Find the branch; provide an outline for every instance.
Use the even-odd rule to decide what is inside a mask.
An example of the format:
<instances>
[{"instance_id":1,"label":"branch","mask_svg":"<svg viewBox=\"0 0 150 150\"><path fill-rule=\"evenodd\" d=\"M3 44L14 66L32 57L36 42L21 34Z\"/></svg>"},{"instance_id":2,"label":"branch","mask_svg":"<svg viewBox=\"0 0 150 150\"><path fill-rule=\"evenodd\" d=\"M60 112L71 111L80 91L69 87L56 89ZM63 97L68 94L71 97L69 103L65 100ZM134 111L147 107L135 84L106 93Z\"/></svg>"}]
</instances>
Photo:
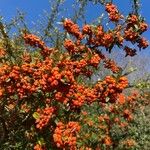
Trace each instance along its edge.
<instances>
[{"instance_id":1,"label":"branch","mask_svg":"<svg viewBox=\"0 0 150 150\"><path fill-rule=\"evenodd\" d=\"M5 121L1 116L0 119L0 128L2 124L2 132L0 134L0 143L3 142L6 136L7 130Z\"/></svg>"},{"instance_id":2,"label":"branch","mask_svg":"<svg viewBox=\"0 0 150 150\"><path fill-rule=\"evenodd\" d=\"M14 59L15 57L13 54L12 50L12 46L10 42L10 39L8 35L5 30L5 28L2 22L0 22L0 32L2 35L3 41L4 39L4 44L5 48L11 58L11 55Z\"/></svg>"},{"instance_id":3,"label":"branch","mask_svg":"<svg viewBox=\"0 0 150 150\"><path fill-rule=\"evenodd\" d=\"M139 0L134 0L133 9L134 7L134 12L137 16L138 15L139 5Z\"/></svg>"}]
</instances>

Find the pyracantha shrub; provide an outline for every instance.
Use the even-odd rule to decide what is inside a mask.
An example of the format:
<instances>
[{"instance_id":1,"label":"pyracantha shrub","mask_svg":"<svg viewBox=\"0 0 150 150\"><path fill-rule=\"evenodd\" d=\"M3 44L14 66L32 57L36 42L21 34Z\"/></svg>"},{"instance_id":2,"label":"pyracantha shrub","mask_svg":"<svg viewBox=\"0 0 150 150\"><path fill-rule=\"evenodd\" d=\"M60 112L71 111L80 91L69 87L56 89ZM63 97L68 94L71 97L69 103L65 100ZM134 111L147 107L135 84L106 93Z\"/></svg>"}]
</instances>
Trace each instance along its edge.
<instances>
[{"instance_id":1,"label":"pyracantha shrub","mask_svg":"<svg viewBox=\"0 0 150 150\"><path fill-rule=\"evenodd\" d=\"M71 37L65 39L62 46L62 50L55 48L49 48L44 41L35 35L27 32L22 33L22 38L24 41L25 47L30 46L37 51L38 57L33 56L30 52L27 51L21 54L22 62L19 64L13 64L6 61L7 51L4 47L0 49L0 56L2 60L0 64L0 104L8 110L3 109L1 113L6 113L7 120L5 125L8 131L6 137L6 141L11 140L11 136L14 132L21 135L24 140L24 144L27 149L41 150L52 149L88 150L115 149L119 142L113 131L114 126L118 128L124 133L127 129L129 124L134 118L134 110L137 105L137 100L140 94L134 93L127 95L123 91L129 87L129 82L126 76L123 76L122 69L115 61L108 58L104 52L105 50L110 53L116 45L125 51L125 56L135 56L138 50L130 48L125 43L130 42L141 49L148 47L148 42L142 37L142 33L146 31L148 26L140 16L133 13L123 17L116 5L107 2L104 6L107 13L109 21L113 22L115 27L110 30L106 30L103 25L95 25L85 24L81 27L70 19L64 19L63 24L64 31ZM107 70L108 68L112 73L101 80L88 84L86 79L89 79L99 67L101 62ZM131 139L128 139L122 143L130 147L134 146L135 142Z\"/></svg>"}]
</instances>

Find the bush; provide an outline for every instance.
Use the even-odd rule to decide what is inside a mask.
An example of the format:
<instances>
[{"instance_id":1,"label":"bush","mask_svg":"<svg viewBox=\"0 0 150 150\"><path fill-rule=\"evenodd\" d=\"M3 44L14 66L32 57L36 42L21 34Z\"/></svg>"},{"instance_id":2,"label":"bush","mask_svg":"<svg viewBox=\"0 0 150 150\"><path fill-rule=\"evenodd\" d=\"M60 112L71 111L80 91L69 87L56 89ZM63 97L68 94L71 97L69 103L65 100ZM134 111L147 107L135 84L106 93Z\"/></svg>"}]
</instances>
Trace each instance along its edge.
<instances>
[{"instance_id":1,"label":"bush","mask_svg":"<svg viewBox=\"0 0 150 150\"><path fill-rule=\"evenodd\" d=\"M110 30L106 30L102 25L92 25L86 24L81 28L70 19L64 19L62 23L67 36L64 40L61 48L56 47L50 48L37 36L28 32L27 30L23 30L17 40L20 46L12 42L17 39L10 39L5 32L3 24L1 25L2 43L0 51L1 62L0 67L0 94L1 128L3 133L1 140L1 149L32 149L36 150L55 149L69 149L73 150L78 149L82 150L101 149L131 149L137 147L142 147L142 142L137 143L137 135L134 135L136 131L135 127L138 122L136 116L134 121L134 113L139 105L140 94L134 90L132 93L124 93L125 89L130 88L128 80L121 67L117 66L114 60L109 59L105 54L104 51L111 53L114 47L116 46L125 51L125 57L129 56L133 57L138 51L127 46L127 42L130 42L141 49L145 49L149 44L141 34L147 30L147 25L141 16L139 16L136 11L126 17L122 15L114 4L110 3L102 3L108 15L108 19L115 27ZM95 82L92 82L91 78L99 69L101 64L112 72L100 80L95 79ZM32 51L27 51L29 45ZM146 130L145 132L150 132Z\"/></svg>"}]
</instances>

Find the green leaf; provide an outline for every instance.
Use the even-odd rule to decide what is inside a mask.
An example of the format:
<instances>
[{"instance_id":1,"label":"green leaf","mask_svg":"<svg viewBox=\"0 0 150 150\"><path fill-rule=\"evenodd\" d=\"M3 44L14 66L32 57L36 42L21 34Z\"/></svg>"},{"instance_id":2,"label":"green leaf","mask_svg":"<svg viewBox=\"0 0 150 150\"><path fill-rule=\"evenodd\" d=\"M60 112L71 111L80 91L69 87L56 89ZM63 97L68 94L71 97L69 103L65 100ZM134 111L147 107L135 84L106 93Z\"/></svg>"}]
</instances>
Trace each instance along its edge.
<instances>
[{"instance_id":1,"label":"green leaf","mask_svg":"<svg viewBox=\"0 0 150 150\"><path fill-rule=\"evenodd\" d=\"M38 141L39 146L40 145L44 145L45 143L44 138L40 138Z\"/></svg>"},{"instance_id":2,"label":"green leaf","mask_svg":"<svg viewBox=\"0 0 150 150\"><path fill-rule=\"evenodd\" d=\"M40 115L38 114L40 113L34 112L32 116L34 117L32 118L39 119Z\"/></svg>"},{"instance_id":3,"label":"green leaf","mask_svg":"<svg viewBox=\"0 0 150 150\"><path fill-rule=\"evenodd\" d=\"M66 37L68 39L70 39L71 38L69 34L67 32Z\"/></svg>"},{"instance_id":4,"label":"green leaf","mask_svg":"<svg viewBox=\"0 0 150 150\"><path fill-rule=\"evenodd\" d=\"M55 122L56 124L60 121L56 118L54 122Z\"/></svg>"},{"instance_id":5,"label":"green leaf","mask_svg":"<svg viewBox=\"0 0 150 150\"><path fill-rule=\"evenodd\" d=\"M134 26L137 31L139 30L139 27L135 24Z\"/></svg>"}]
</instances>

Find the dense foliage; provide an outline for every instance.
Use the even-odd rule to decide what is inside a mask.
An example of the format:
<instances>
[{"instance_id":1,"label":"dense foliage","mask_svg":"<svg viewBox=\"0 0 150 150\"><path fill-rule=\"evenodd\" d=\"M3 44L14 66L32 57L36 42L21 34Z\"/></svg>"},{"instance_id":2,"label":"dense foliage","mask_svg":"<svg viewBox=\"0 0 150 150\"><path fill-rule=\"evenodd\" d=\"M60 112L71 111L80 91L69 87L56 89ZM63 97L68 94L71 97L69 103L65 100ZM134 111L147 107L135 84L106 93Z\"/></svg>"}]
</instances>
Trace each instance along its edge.
<instances>
[{"instance_id":1,"label":"dense foliage","mask_svg":"<svg viewBox=\"0 0 150 150\"><path fill-rule=\"evenodd\" d=\"M1 40L0 55L0 118L2 131L0 131L1 137L1 145L2 149L15 149L53 150L57 149L84 150L130 149L139 148L142 144L136 140L137 136L133 136L136 131L135 126L138 122L135 118L137 108L146 104L150 94L140 89L142 84L139 84L129 91L130 85L127 76L128 73L124 73L122 68L113 60L105 56L106 52L110 53L117 47L125 52L125 57L134 57L137 53L137 49L141 50L148 47L148 41L141 35L147 30L148 26L142 17L137 14L137 10L124 17L114 4L110 2L105 3L101 1L101 5L105 8L106 13L108 14L108 20L113 25L111 29L105 29L105 25L100 24L96 25L92 24L85 24L81 27L70 19L65 18L62 22L65 37L61 42L64 44L50 48L42 39L26 30L21 30L19 36L12 39L6 34L4 24L0 26L2 36ZM94 74L99 71L101 66L111 71L110 74L100 79L91 80ZM129 43L135 45L136 49L129 47Z\"/></svg>"}]
</instances>

